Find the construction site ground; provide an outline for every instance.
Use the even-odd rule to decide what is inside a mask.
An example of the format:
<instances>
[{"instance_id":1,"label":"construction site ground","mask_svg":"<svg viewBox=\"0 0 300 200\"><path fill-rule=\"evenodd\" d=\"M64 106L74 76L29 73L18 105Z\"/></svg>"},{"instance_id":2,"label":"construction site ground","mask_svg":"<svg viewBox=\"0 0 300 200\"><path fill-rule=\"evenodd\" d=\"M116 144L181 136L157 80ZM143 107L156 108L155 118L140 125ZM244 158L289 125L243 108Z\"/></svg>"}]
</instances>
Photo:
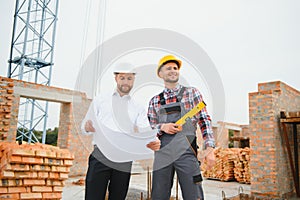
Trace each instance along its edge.
<instances>
[{"instance_id":1,"label":"construction site ground","mask_svg":"<svg viewBox=\"0 0 300 200\"><path fill-rule=\"evenodd\" d=\"M250 194L250 184L242 184L235 182L223 182L221 181L204 179L203 183L203 187L205 195L206 200L222 200L222 191L226 192L225 193L226 197L230 197L238 195L239 186L243 188L243 193ZM147 199L147 173L139 173L137 174L132 174L130 183L129 190L127 197L128 200L137 200L141 199L141 191L143 194L143 200ZM66 184L63 190L62 199L65 200L80 200L84 199L85 187L84 185L76 185L72 183L85 178L86 177L72 177L66 180ZM176 184L174 184L172 191L172 196L176 198ZM180 188L178 188L178 200L182 200Z\"/></svg>"}]
</instances>

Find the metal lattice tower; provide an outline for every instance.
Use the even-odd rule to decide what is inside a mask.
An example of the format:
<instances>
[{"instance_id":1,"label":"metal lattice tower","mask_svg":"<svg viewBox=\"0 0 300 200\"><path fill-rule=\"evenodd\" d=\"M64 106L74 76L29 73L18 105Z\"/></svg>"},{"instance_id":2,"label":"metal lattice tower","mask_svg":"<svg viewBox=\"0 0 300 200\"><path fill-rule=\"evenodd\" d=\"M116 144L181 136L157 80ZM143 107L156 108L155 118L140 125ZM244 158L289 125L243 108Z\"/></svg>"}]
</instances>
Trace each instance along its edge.
<instances>
[{"instance_id":1,"label":"metal lattice tower","mask_svg":"<svg viewBox=\"0 0 300 200\"><path fill-rule=\"evenodd\" d=\"M8 72L8 77L11 78L35 83L50 86L53 63L53 58L55 39L56 26L58 7L58 0L16 0L13 30ZM28 139L28 143L34 142L38 142L38 138L34 134L34 130L42 124L43 130L42 143L45 143L46 139L46 134L48 111L48 103L49 102L26 98L21 98L20 103L18 122L18 132L21 135L16 138L19 140Z\"/></svg>"}]
</instances>

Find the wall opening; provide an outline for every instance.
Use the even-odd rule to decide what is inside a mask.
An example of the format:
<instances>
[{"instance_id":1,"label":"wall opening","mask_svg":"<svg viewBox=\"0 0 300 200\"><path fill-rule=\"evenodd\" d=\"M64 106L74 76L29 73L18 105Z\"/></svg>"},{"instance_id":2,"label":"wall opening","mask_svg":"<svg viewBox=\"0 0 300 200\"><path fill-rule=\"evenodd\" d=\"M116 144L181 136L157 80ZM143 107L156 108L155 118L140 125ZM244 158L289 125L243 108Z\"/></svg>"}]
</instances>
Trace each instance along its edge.
<instances>
[{"instance_id":1,"label":"wall opening","mask_svg":"<svg viewBox=\"0 0 300 200\"><path fill-rule=\"evenodd\" d=\"M16 140L20 143L25 142L41 143L50 144L55 146L57 145L58 129L59 121L60 103L50 102L28 98L21 98L20 99L18 117L16 136ZM47 110L44 109L47 107Z\"/></svg>"}]
</instances>

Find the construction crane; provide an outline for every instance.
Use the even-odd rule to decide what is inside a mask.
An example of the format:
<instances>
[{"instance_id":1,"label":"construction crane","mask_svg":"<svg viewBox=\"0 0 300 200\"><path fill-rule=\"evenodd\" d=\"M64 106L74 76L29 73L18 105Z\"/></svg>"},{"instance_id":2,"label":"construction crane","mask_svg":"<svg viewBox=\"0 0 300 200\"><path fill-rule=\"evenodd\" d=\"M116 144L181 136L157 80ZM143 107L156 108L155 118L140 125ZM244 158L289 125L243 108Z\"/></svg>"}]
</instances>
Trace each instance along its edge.
<instances>
[{"instance_id":1,"label":"construction crane","mask_svg":"<svg viewBox=\"0 0 300 200\"><path fill-rule=\"evenodd\" d=\"M58 7L58 0L16 0L11 47L7 77L11 78L35 83L50 86L51 82L51 76L53 64L53 60L55 40L56 27ZM18 119L18 136L16 140L23 141L24 137L28 139L28 143L34 142L40 142L33 132L40 123L43 127L42 143L45 143L46 139L46 134L48 111L48 102L34 99L25 98L21 98L20 103Z\"/></svg>"}]
</instances>

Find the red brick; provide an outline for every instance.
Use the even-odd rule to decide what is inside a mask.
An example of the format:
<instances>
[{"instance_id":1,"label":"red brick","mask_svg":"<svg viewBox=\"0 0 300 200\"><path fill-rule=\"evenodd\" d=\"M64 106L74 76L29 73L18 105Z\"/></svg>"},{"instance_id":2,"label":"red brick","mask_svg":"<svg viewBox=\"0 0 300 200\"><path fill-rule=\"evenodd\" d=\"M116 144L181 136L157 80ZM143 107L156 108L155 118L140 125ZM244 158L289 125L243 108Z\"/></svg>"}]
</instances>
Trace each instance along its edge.
<instances>
[{"instance_id":1,"label":"red brick","mask_svg":"<svg viewBox=\"0 0 300 200\"><path fill-rule=\"evenodd\" d=\"M60 179L68 179L68 173L59 173L60 175L59 174Z\"/></svg>"},{"instance_id":2,"label":"red brick","mask_svg":"<svg viewBox=\"0 0 300 200\"><path fill-rule=\"evenodd\" d=\"M69 167L61 166L51 166L51 171L54 172L63 172L67 173L71 171L70 170Z\"/></svg>"},{"instance_id":3,"label":"red brick","mask_svg":"<svg viewBox=\"0 0 300 200\"><path fill-rule=\"evenodd\" d=\"M57 169L59 172L63 172L67 173L70 172L70 168L68 167L62 166L58 166Z\"/></svg>"},{"instance_id":4,"label":"red brick","mask_svg":"<svg viewBox=\"0 0 300 200\"><path fill-rule=\"evenodd\" d=\"M0 187L7 186L9 186L9 180L7 179L0 179Z\"/></svg>"},{"instance_id":5,"label":"red brick","mask_svg":"<svg viewBox=\"0 0 300 200\"><path fill-rule=\"evenodd\" d=\"M4 116L5 119L10 119L11 117L11 115L9 114L7 114L5 115Z\"/></svg>"},{"instance_id":6,"label":"red brick","mask_svg":"<svg viewBox=\"0 0 300 200\"><path fill-rule=\"evenodd\" d=\"M38 178L41 179L48 178L49 177L49 173L47 172L38 172Z\"/></svg>"},{"instance_id":7,"label":"red brick","mask_svg":"<svg viewBox=\"0 0 300 200\"><path fill-rule=\"evenodd\" d=\"M23 184L23 180L21 179L0 179L0 186L22 186Z\"/></svg>"},{"instance_id":8,"label":"red brick","mask_svg":"<svg viewBox=\"0 0 300 200\"><path fill-rule=\"evenodd\" d=\"M55 165L51 166L51 172L60 172L58 170L58 166L53 166Z\"/></svg>"},{"instance_id":9,"label":"red brick","mask_svg":"<svg viewBox=\"0 0 300 200\"><path fill-rule=\"evenodd\" d=\"M65 158L64 163L64 165L67 166L72 166L73 165L73 161L71 160L66 160Z\"/></svg>"},{"instance_id":10,"label":"red brick","mask_svg":"<svg viewBox=\"0 0 300 200\"><path fill-rule=\"evenodd\" d=\"M44 158L44 164L51 165L61 165L62 164L62 160L53 159L49 158Z\"/></svg>"},{"instance_id":11,"label":"red brick","mask_svg":"<svg viewBox=\"0 0 300 200\"><path fill-rule=\"evenodd\" d=\"M36 154L37 157L43 157L52 158L56 158L56 153L52 151L48 150L36 150L35 154Z\"/></svg>"},{"instance_id":12,"label":"red brick","mask_svg":"<svg viewBox=\"0 0 300 200\"><path fill-rule=\"evenodd\" d=\"M22 157L22 162L30 164L43 164L43 158L33 157Z\"/></svg>"},{"instance_id":13,"label":"red brick","mask_svg":"<svg viewBox=\"0 0 300 200\"><path fill-rule=\"evenodd\" d=\"M8 188L6 187L0 187L0 195L4 193L8 193Z\"/></svg>"},{"instance_id":14,"label":"red brick","mask_svg":"<svg viewBox=\"0 0 300 200\"><path fill-rule=\"evenodd\" d=\"M51 167L47 165L32 165L30 166L31 170L36 171L51 171Z\"/></svg>"},{"instance_id":15,"label":"red brick","mask_svg":"<svg viewBox=\"0 0 300 200\"><path fill-rule=\"evenodd\" d=\"M20 199L30 199L28 200L37 199L42 199L43 197L42 198L42 193L21 193L20 195Z\"/></svg>"},{"instance_id":16,"label":"red brick","mask_svg":"<svg viewBox=\"0 0 300 200\"><path fill-rule=\"evenodd\" d=\"M33 185L45 185L46 183L45 179L23 179L23 184L28 186Z\"/></svg>"},{"instance_id":17,"label":"red brick","mask_svg":"<svg viewBox=\"0 0 300 200\"><path fill-rule=\"evenodd\" d=\"M34 151L30 149L22 148L21 147L19 148L11 149L11 154L13 155L28 156L35 156L35 152Z\"/></svg>"},{"instance_id":18,"label":"red brick","mask_svg":"<svg viewBox=\"0 0 300 200\"><path fill-rule=\"evenodd\" d=\"M63 187L59 186L54 186L53 188L53 192L62 192L63 191Z\"/></svg>"},{"instance_id":19,"label":"red brick","mask_svg":"<svg viewBox=\"0 0 300 200\"><path fill-rule=\"evenodd\" d=\"M49 179L59 179L60 177L59 173L57 172L49 172Z\"/></svg>"},{"instance_id":20,"label":"red brick","mask_svg":"<svg viewBox=\"0 0 300 200\"><path fill-rule=\"evenodd\" d=\"M37 172L15 172L15 177L18 178L37 178Z\"/></svg>"},{"instance_id":21,"label":"red brick","mask_svg":"<svg viewBox=\"0 0 300 200\"><path fill-rule=\"evenodd\" d=\"M6 99L9 100L13 100L13 96L6 96Z\"/></svg>"},{"instance_id":22,"label":"red brick","mask_svg":"<svg viewBox=\"0 0 300 200\"><path fill-rule=\"evenodd\" d=\"M57 156L57 158L62 159L74 159L74 157L70 152L69 150L65 149L60 149L60 150L56 152Z\"/></svg>"},{"instance_id":23,"label":"red brick","mask_svg":"<svg viewBox=\"0 0 300 200\"><path fill-rule=\"evenodd\" d=\"M6 85L9 87L13 87L14 85L14 83L12 82L10 82Z\"/></svg>"},{"instance_id":24,"label":"red brick","mask_svg":"<svg viewBox=\"0 0 300 200\"><path fill-rule=\"evenodd\" d=\"M53 186L64 186L64 182L59 180L53 180L47 179L46 184L46 185Z\"/></svg>"},{"instance_id":25,"label":"red brick","mask_svg":"<svg viewBox=\"0 0 300 200\"><path fill-rule=\"evenodd\" d=\"M22 157L20 156L9 156L8 159L10 163L22 163Z\"/></svg>"},{"instance_id":26,"label":"red brick","mask_svg":"<svg viewBox=\"0 0 300 200\"><path fill-rule=\"evenodd\" d=\"M52 187L50 186L32 186L32 192L52 192Z\"/></svg>"},{"instance_id":27,"label":"red brick","mask_svg":"<svg viewBox=\"0 0 300 200\"><path fill-rule=\"evenodd\" d=\"M14 91L15 90L9 89L7 91L8 94L12 94Z\"/></svg>"},{"instance_id":28,"label":"red brick","mask_svg":"<svg viewBox=\"0 0 300 200\"><path fill-rule=\"evenodd\" d=\"M62 197L62 193L57 193L59 192L55 193L54 192L52 193L42 193L43 199L61 199Z\"/></svg>"},{"instance_id":29,"label":"red brick","mask_svg":"<svg viewBox=\"0 0 300 200\"><path fill-rule=\"evenodd\" d=\"M26 187L8 187L8 193L23 193L27 192Z\"/></svg>"},{"instance_id":30,"label":"red brick","mask_svg":"<svg viewBox=\"0 0 300 200\"><path fill-rule=\"evenodd\" d=\"M0 199L7 200L13 200L20 199L20 195L15 193L16 194L0 194Z\"/></svg>"},{"instance_id":31,"label":"red brick","mask_svg":"<svg viewBox=\"0 0 300 200\"><path fill-rule=\"evenodd\" d=\"M0 178L11 178L15 176L15 173L11 171L1 170L0 173Z\"/></svg>"},{"instance_id":32,"label":"red brick","mask_svg":"<svg viewBox=\"0 0 300 200\"><path fill-rule=\"evenodd\" d=\"M7 164L5 167L5 169L13 171L28 171L30 170L29 165L23 164Z\"/></svg>"}]
</instances>

